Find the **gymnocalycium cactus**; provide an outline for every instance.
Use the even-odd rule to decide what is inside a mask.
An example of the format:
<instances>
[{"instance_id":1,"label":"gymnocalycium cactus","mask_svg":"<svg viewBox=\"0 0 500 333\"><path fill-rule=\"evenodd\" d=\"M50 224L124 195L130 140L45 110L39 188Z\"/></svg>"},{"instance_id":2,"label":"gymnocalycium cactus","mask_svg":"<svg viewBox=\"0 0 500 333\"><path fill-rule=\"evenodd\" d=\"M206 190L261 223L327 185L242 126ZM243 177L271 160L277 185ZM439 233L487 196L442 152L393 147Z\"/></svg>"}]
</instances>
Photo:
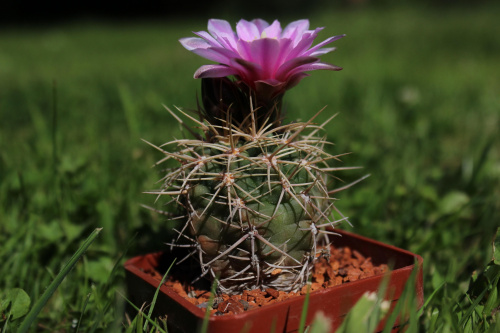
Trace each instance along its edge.
<instances>
[{"instance_id":1,"label":"gymnocalycium cactus","mask_svg":"<svg viewBox=\"0 0 500 333\"><path fill-rule=\"evenodd\" d=\"M178 217L183 223L171 245L192 248L191 254L201 265L202 276L218 279L218 287L222 292L233 293L257 287L289 291L301 288L307 280L313 262L319 255L330 230L325 229L347 219L335 206L333 194L347 187L331 189L332 171L352 169L348 167L331 167L329 162L340 157L329 154L323 149L328 143L321 132L326 123L319 125L313 123L314 117L307 122L284 123L281 111L283 94L306 76L305 72L318 69L340 70L340 67L320 62L318 56L334 50L323 46L344 36L331 37L312 47L312 43L322 27L311 31L307 20L294 21L282 30L278 21L269 24L263 20L239 21L235 33L227 21L210 19L207 31L196 32L197 37L184 38L179 41L186 49L220 64L202 66L195 72L195 78L202 78L202 96L197 118L178 110L197 125L198 130L187 127L177 115L168 110L192 134L194 138L174 140L156 148L166 156L158 164L175 159L177 166L168 170L162 179L162 188L149 193L172 198L166 203L177 206Z\"/></svg>"}]
</instances>

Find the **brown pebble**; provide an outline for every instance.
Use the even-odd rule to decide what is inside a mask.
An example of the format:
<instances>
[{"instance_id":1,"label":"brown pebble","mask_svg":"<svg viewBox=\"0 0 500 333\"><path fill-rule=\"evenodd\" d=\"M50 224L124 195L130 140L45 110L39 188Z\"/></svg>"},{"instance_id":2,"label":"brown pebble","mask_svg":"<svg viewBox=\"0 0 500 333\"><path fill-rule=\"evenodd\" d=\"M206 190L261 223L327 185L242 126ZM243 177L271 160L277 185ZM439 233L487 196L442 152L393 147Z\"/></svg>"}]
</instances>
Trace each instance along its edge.
<instances>
[{"instance_id":1,"label":"brown pebble","mask_svg":"<svg viewBox=\"0 0 500 333\"><path fill-rule=\"evenodd\" d=\"M349 281L355 281L359 280L361 273L362 273L361 270L357 269L352 269L351 271L350 269L348 273Z\"/></svg>"},{"instance_id":2,"label":"brown pebble","mask_svg":"<svg viewBox=\"0 0 500 333\"><path fill-rule=\"evenodd\" d=\"M233 312L234 313L242 313L244 310L244 306L240 302L230 299L228 300L223 302L218 305L217 310L223 313Z\"/></svg>"},{"instance_id":3,"label":"brown pebble","mask_svg":"<svg viewBox=\"0 0 500 333\"><path fill-rule=\"evenodd\" d=\"M195 305L199 304L198 303L198 299L190 297L185 298L192 304Z\"/></svg>"},{"instance_id":4,"label":"brown pebble","mask_svg":"<svg viewBox=\"0 0 500 333\"><path fill-rule=\"evenodd\" d=\"M371 261L371 258L369 258L365 260L360 267L363 271L372 270L373 270L373 265Z\"/></svg>"},{"instance_id":5,"label":"brown pebble","mask_svg":"<svg viewBox=\"0 0 500 333\"><path fill-rule=\"evenodd\" d=\"M311 291L314 291L320 289L322 287L322 283L314 282L311 285Z\"/></svg>"},{"instance_id":6,"label":"brown pebble","mask_svg":"<svg viewBox=\"0 0 500 333\"><path fill-rule=\"evenodd\" d=\"M344 247L342 253L343 251L342 255L343 259L348 260L350 260L352 256L352 253L350 248L348 247Z\"/></svg>"},{"instance_id":7,"label":"brown pebble","mask_svg":"<svg viewBox=\"0 0 500 333\"><path fill-rule=\"evenodd\" d=\"M186 292L180 283L176 283L178 284L174 284L173 287L174 291L178 293L181 296L185 298L187 298L187 294Z\"/></svg>"},{"instance_id":8,"label":"brown pebble","mask_svg":"<svg viewBox=\"0 0 500 333\"><path fill-rule=\"evenodd\" d=\"M240 299L239 302L242 304L245 311L248 310L249 306L250 306L248 302L244 300Z\"/></svg>"},{"instance_id":9,"label":"brown pebble","mask_svg":"<svg viewBox=\"0 0 500 333\"><path fill-rule=\"evenodd\" d=\"M254 289L249 291L248 290L248 295L255 297L259 297L264 295L264 291L263 293L260 289Z\"/></svg>"},{"instance_id":10,"label":"brown pebble","mask_svg":"<svg viewBox=\"0 0 500 333\"><path fill-rule=\"evenodd\" d=\"M309 294L312 290L312 286L307 284L304 286L303 286L300 292L301 295L304 295L308 293L309 291Z\"/></svg>"},{"instance_id":11,"label":"brown pebble","mask_svg":"<svg viewBox=\"0 0 500 333\"><path fill-rule=\"evenodd\" d=\"M265 298L267 297L262 296L260 297L258 297L255 302L256 302L257 305L261 306L267 303L271 300L271 297Z\"/></svg>"},{"instance_id":12,"label":"brown pebble","mask_svg":"<svg viewBox=\"0 0 500 333\"><path fill-rule=\"evenodd\" d=\"M334 285L341 285L343 281L342 277L338 276L337 278L336 276L336 284Z\"/></svg>"},{"instance_id":13,"label":"brown pebble","mask_svg":"<svg viewBox=\"0 0 500 333\"><path fill-rule=\"evenodd\" d=\"M358 259L361 263L365 261L365 257L359 252L355 250L352 252L354 257Z\"/></svg>"},{"instance_id":14,"label":"brown pebble","mask_svg":"<svg viewBox=\"0 0 500 333\"><path fill-rule=\"evenodd\" d=\"M276 289L270 288L268 288L265 290L267 294L274 298L278 298L279 294L279 293Z\"/></svg>"},{"instance_id":15,"label":"brown pebble","mask_svg":"<svg viewBox=\"0 0 500 333\"><path fill-rule=\"evenodd\" d=\"M323 284L325 280L325 278L324 274L315 273L314 275L313 273L313 280L317 282L315 283L322 284Z\"/></svg>"}]
</instances>

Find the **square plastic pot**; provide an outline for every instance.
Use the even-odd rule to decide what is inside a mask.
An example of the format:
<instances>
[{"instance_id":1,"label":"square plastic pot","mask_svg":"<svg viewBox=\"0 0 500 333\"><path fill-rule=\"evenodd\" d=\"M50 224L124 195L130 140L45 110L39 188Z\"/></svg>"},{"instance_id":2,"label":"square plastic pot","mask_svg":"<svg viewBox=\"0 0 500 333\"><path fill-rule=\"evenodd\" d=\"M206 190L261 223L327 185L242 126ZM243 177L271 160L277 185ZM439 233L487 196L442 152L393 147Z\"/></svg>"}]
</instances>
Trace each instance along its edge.
<instances>
[{"instance_id":1,"label":"square plastic pot","mask_svg":"<svg viewBox=\"0 0 500 333\"><path fill-rule=\"evenodd\" d=\"M416 263L419 269L415 285L418 307L423 306L423 282L422 271L423 259L417 255L402 249L344 231L335 229L342 237L330 236L335 247L342 247L347 246L367 257L371 257L374 265L385 264L392 265L393 269L390 273L390 280L386 299L391 302L391 310L400 297ZM269 332L273 326L276 332L294 332L298 331L305 296L291 297L284 301L268 305L239 314L233 314L221 316L210 316L207 331L213 333L218 332L230 333L235 332L256 332L260 333ZM320 311L332 321L332 331L339 327L344 317L363 294L368 291L376 292L386 274L381 274L325 289L315 291L310 294L306 324L312 323L315 313ZM204 319L205 312L182 297L169 287L162 285L154 308L153 316L167 318L169 332L182 332L189 333L198 332ZM159 252L132 258L125 262L126 280L129 300L139 308L145 304L150 305L155 292L160 282L149 273L153 270L158 270L168 253ZM380 322L379 329L383 328L384 323ZM395 330L400 323L396 322Z\"/></svg>"}]
</instances>

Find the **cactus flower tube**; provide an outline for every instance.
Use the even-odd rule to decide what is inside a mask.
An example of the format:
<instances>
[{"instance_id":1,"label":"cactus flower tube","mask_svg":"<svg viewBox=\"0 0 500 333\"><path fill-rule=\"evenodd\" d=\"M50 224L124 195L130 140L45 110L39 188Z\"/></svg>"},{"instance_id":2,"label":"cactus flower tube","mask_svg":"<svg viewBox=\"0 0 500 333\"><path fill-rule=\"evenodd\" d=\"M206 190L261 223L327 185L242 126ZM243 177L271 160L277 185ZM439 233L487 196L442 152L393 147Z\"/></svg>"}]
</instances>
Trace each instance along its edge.
<instances>
[{"instance_id":1,"label":"cactus flower tube","mask_svg":"<svg viewBox=\"0 0 500 333\"><path fill-rule=\"evenodd\" d=\"M282 29L279 21L276 20L271 24L261 19L256 19L251 21L241 20L237 23L235 33L227 21L214 19L208 21L208 31L194 32L198 37L189 37L180 39L181 44L187 49L207 59L217 62L219 64L203 65L194 74L194 78L213 78L233 75L254 90L259 95L273 98L296 85L299 81L309 75L305 72L316 70L340 70L340 67L323 62L317 57L336 49L323 47L328 44L345 36L343 35L331 37L312 47L312 43L323 28L309 29L309 20L299 20L291 23Z\"/></svg>"},{"instance_id":2,"label":"cactus flower tube","mask_svg":"<svg viewBox=\"0 0 500 333\"><path fill-rule=\"evenodd\" d=\"M280 104L284 92L306 76L306 71L321 69L339 70L339 67L320 62L318 56L334 49L322 47L343 36L331 37L313 47L313 42L321 28L310 30L308 20L295 21L282 30L278 21L269 24L261 19L250 21L240 20L234 32L228 22L221 20L209 20L208 32L197 32L198 37L180 39L182 44L188 50L220 64L202 66L195 74L195 78L202 78L202 102L199 107L197 119L180 111L195 124L193 128L187 127L194 138L175 140L156 147L164 156L158 164L174 162L174 167L163 170L162 184L158 190L149 192L161 198L168 198L164 203L169 206L167 215L180 222L176 237L168 244L191 249L188 256L200 262L201 277L217 279L219 290L228 293L238 293L245 289L270 288L287 291L298 290L306 283L314 262L320 255L331 230L325 229L348 219L335 207L334 194L350 185L334 188L336 180L332 173L353 167L336 166L342 154L334 155L324 150L329 143L322 132L324 127L334 116L322 124L313 124L314 117L306 122L292 122L285 124L276 105ZM176 114L168 110L183 126L188 127Z\"/></svg>"}]
</instances>

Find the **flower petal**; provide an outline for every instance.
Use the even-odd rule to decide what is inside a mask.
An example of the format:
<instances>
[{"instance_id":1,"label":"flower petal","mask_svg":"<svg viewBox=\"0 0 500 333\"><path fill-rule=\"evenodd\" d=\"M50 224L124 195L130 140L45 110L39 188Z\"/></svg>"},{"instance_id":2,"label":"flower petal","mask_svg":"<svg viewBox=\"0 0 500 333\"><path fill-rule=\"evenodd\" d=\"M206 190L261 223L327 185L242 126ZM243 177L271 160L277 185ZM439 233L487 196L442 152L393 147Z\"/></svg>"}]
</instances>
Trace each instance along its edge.
<instances>
[{"instance_id":1,"label":"flower petal","mask_svg":"<svg viewBox=\"0 0 500 333\"><path fill-rule=\"evenodd\" d=\"M257 28L259 32L259 36L269 25L270 24L266 21L262 19L255 19L251 21Z\"/></svg>"},{"instance_id":2,"label":"flower petal","mask_svg":"<svg viewBox=\"0 0 500 333\"><path fill-rule=\"evenodd\" d=\"M304 71L319 70L332 70L337 71L342 70L342 67L337 66L332 64L327 63L317 62L318 63L307 64L296 68Z\"/></svg>"},{"instance_id":3,"label":"flower petal","mask_svg":"<svg viewBox=\"0 0 500 333\"><path fill-rule=\"evenodd\" d=\"M302 66L313 63L318 61L319 59L315 57L297 57L299 58L294 58L284 63L280 67L277 71L275 75L276 78L282 80L282 81L286 80L287 77L289 77L291 72L295 69Z\"/></svg>"},{"instance_id":4,"label":"flower petal","mask_svg":"<svg viewBox=\"0 0 500 333\"><path fill-rule=\"evenodd\" d=\"M213 37L208 33L205 31L200 31L198 32L193 32L193 33L207 41L211 46L217 47L221 47L222 45Z\"/></svg>"},{"instance_id":5,"label":"flower petal","mask_svg":"<svg viewBox=\"0 0 500 333\"><path fill-rule=\"evenodd\" d=\"M283 88L286 90L290 89L297 85L303 78L310 76L309 74L302 72L300 72L293 75L288 78L286 86Z\"/></svg>"},{"instance_id":6,"label":"flower petal","mask_svg":"<svg viewBox=\"0 0 500 333\"><path fill-rule=\"evenodd\" d=\"M309 54L309 52L306 53L310 55L310 56L317 57L321 55L326 54L328 53L336 50L336 47L331 47L333 48L323 48L316 50L316 51Z\"/></svg>"},{"instance_id":7,"label":"flower petal","mask_svg":"<svg viewBox=\"0 0 500 333\"><path fill-rule=\"evenodd\" d=\"M256 39L260 38L260 34L259 30L256 25L252 22L247 21L243 19L237 23L236 29L239 39L246 41L252 41Z\"/></svg>"},{"instance_id":8,"label":"flower petal","mask_svg":"<svg viewBox=\"0 0 500 333\"><path fill-rule=\"evenodd\" d=\"M261 80L255 81L256 85L259 84L265 84L273 87L277 87L284 84L284 83L276 79L264 79L266 80Z\"/></svg>"},{"instance_id":9,"label":"flower petal","mask_svg":"<svg viewBox=\"0 0 500 333\"><path fill-rule=\"evenodd\" d=\"M192 51L198 49L206 49L212 46L208 43L208 42L201 38L195 37L185 37L187 38L183 38L179 39L179 41L187 50Z\"/></svg>"},{"instance_id":10,"label":"flower petal","mask_svg":"<svg viewBox=\"0 0 500 333\"><path fill-rule=\"evenodd\" d=\"M279 47L280 49L278 59L277 59L275 67L276 67L275 72L279 69L279 67L283 65L283 64L286 60L288 56L288 55L293 48L293 41L287 38L278 39L280 44Z\"/></svg>"},{"instance_id":11,"label":"flower petal","mask_svg":"<svg viewBox=\"0 0 500 333\"><path fill-rule=\"evenodd\" d=\"M252 57L253 62L257 63L262 70L261 75L261 79L273 78L276 70L276 65L280 52L280 43L277 39L269 38L264 38L255 40L250 43L250 50Z\"/></svg>"},{"instance_id":12,"label":"flower petal","mask_svg":"<svg viewBox=\"0 0 500 333\"><path fill-rule=\"evenodd\" d=\"M210 19L208 22L208 30L210 34L211 34L216 38L218 37L216 36L225 35L223 34L229 35L234 34L234 33L231 26L228 21L217 19Z\"/></svg>"},{"instance_id":13,"label":"flower petal","mask_svg":"<svg viewBox=\"0 0 500 333\"><path fill-rule=\"evenodd\" d=\"M237 43L237 50L241 58L247 61L253 61L251 49L251 42L242 40L240 38Z\"/></svg>"},{"instance_id":14,"label":"flower petal","mask_svg":"<svg viewBox=\"0 0 500 333\"><path fill-rule=\"evenodd\" d=\"M314 53L320 48L330 43L346 36L345 34L341 35L335 36L328 38L322 42L310 48L310 49L303 53L303 55L310 55L314 56L313 53ZM323 54L329 52L331 51L329 51L325 52L319 54Z\"/></svg>"},{"instance_id":15,"label":"flower petal","mask_svg":"<svg viewBox=\"0 0 500 333\"><path fill-rule=\"evenodd\" d=\"M295 68L289 72L288 73L286 79L289 80L291 79L289 78L301 72L303 72L315 70L330 70L337 71L342 70L342 68L338 66L326 63L318 62L315 63L305 64Z\"/></svg>"},{"instance_id":16,"label":"flower petal","mask_svg":"<svg viewBox=\"0 0 500 333\"><path fill-rule=\"evenodd\" d=\"M277 39L280 38L281 34L282 31L281 26L278 20L275 20L272 25L271 25L264 29L261 33L261 38L273 38Z\"/></svg>"},{"instance_id":17,"label":"flower petal","mask_svg":"<svg viewBox=\"0 0 500 333\"><path fill-rule=\"evenodd\" d=\"M248 84L253 85L253 82L258 80L262 71L259 65L255 63L235 58L237 59L231 59L231 66L237 70L238 74L243 81Z\"/></svg>"},{"instance_id":18,"label":"flower petal","mask_svg":"<svg viewBox=\"0 0 500 333\"><path fill-rule=\"evenodd\" d=\"M215 19L211 19L208 23L208 30L212 35L223 47L235 49L236 45L236 37L234 32L231 26L227 21L223 20Z\"/></svg>"},{"instance_id":19,"label":"flower petal","mask_svg":"<svg viewBox=\"0 0 500 333\"><path fill-rule=\"evenodd\" d=\"M304 33L301 37L300 41L298 43L294 43L295 46L293 52L292 50L288 56L288 60L294 57L298 57L303 56L306 51L310 48L313 42L317 35L323 28L318 28L313 31L309 31Z\"/></svg>"},{"instance_id":20,"label":"flower petal","mask_svg":"<svg viewBox=\"0 0 500 333\"><path fill-rule=\"evenodd\" d=\"M306 19L302 19L304 20L299 20L292 22L286 26L282 34L281 38L289 38L294 41L295 46L296 45L300 39L300 38L304 32L306 32L309 27L309 21Z\"/></svg>"},{"instance_id":21,"label":"flower petal","mask_svg":"<svg viewBox=\"0 0 500 333\"><path fill-rule=\"evenodd\" d=\"M233 52L230 50L220 47L211 47L207 49L200 48L191 50L194 53L200 56L210 60L228 65L231 58L238 57L238 54Z\"/></svg>"},{"instance_id":22,"label":"flower petal","mask_svg":"<svg viewBox=\"0 0 500 333\"><path fill-rule=\"evenodd\" d=\"M195 72L194 77L195 78L208 78L225 77L231 75L237 74L237 71L233 68L228 66L222 65L203 65Z\"/></svg>"}]
</instances>

